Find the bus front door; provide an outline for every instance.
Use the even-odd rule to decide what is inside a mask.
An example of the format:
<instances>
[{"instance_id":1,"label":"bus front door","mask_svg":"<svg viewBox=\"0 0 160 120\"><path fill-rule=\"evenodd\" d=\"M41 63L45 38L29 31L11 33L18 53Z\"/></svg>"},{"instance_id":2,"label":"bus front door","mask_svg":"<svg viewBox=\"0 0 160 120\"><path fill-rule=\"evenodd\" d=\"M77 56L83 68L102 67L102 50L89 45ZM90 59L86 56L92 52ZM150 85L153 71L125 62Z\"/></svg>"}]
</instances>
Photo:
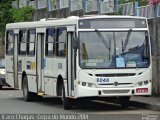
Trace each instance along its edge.
<instances>
[{"instance_id":1,"label":"bus front door","mask_svg":"<svg viewBox=\"0 0 160 120\"><path fill-rule=\"evenodd\" d=\"M37 62L36 69L37 84L37 91L39 95L40 95L44 93L44 64L43 66L44 58L44 33L37 33L37 43L36 47L37 45L36 56L36 64Z\"/></svg>"},{"instance_id":2,"label":"bus front door","mask_svg":"<svg viewBox=\"0 0 160 120\"><path fill-rule=\"evenodd\" d=\"M67 52L68 50L67 55L67 74L68 88L68 96L74 96L74 80L76 77L76 53L74 49L73 48L73 40L74 32L68 32L67 47L68 45Z\"/></svg>"}]
</instances>

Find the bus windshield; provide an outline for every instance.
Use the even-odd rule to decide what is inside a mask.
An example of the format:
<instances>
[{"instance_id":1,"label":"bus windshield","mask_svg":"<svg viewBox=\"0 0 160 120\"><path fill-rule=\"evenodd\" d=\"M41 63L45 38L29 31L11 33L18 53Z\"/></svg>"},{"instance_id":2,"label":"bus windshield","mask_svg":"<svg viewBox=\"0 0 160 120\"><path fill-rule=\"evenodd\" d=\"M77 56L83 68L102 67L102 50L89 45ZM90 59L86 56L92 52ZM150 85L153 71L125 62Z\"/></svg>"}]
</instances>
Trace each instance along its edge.
<instances>
[{"instance_id":1,"label":"bus windshield","mask_svg":"<svg viewBox=\"0 0 160 120\"><path fill-rule=\"evenodd\" d=\"M83 68L94 68L92 69L101 68L144 68L149 66L150 60L150 54L149 45L148 32L146 31L134 31L131 30L127 31L122 31L118 32L112 31L108 32L104 31L92 31L88 32L84 31L79 32L80 48L80 66Z\"/></svg>"}]
</instances>

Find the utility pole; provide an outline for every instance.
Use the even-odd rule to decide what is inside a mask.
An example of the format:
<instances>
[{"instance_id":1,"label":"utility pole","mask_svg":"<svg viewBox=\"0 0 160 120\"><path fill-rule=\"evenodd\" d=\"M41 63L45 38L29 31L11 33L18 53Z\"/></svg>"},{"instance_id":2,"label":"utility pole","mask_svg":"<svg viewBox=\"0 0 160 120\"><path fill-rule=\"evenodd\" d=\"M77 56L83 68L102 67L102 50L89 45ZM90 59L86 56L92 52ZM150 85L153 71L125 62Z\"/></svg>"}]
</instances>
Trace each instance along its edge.
<instances>
[{"instance_id":1,"label":"utility pole","mask_svg":"<svg viewBox=\"0 0 160 120\"><path fill-rule=\"evenodd\" d=\"M159 59L159 47L158 42L158 38L157 34L158 36L157 31L157 4L153 4L154 8L154 20L153 25L154 23L153 28L154 26L153 31L154 29L153 34L156 45L155 49L156 47L155 52L156 50L156 77L155 77L157 82L156 83L159 81L159 77L158 72L159 70L158 65L159 61L158 63ZM156 94L158 94L158 88L159 86L154 87L156 88L156 92L155 90Z\"/></svg>"}]
</instances>

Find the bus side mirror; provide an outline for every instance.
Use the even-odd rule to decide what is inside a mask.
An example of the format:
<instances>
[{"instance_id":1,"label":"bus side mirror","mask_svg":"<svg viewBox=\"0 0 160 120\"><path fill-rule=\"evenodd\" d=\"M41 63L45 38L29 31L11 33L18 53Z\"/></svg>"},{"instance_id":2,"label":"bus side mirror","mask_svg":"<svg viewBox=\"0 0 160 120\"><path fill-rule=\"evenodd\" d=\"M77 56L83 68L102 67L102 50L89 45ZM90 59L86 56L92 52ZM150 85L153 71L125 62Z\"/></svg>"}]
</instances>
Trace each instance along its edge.
<instances>
[{"instance_id":1,"label":"bus side mirror","mask_svg":"<svg viewBox=\"0 0 160 120\"><path fill-rule=\"evenodd\" d=\"M73 48L75 49L79 49L79 39L76 37L74 37L73 40Z\"/></svg>"}]
</instances>

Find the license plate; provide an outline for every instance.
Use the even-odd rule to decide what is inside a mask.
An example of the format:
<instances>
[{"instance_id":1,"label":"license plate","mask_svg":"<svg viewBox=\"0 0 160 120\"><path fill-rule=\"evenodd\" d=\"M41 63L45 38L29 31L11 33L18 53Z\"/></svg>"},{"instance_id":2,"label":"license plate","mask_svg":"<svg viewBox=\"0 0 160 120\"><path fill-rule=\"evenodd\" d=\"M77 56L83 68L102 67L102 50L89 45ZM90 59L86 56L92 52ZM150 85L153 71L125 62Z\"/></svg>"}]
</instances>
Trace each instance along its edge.
<instances>
[{"instance_id":1,"label":"license plate","mask_svg":"<svg viewBox=\"0 0 160 120\"><path fill-rule=\"evenodd\" d=\"M148 88L137 88L136 91L136 93L147 93L148 92Z\"/></svg>"}]
</instances>

